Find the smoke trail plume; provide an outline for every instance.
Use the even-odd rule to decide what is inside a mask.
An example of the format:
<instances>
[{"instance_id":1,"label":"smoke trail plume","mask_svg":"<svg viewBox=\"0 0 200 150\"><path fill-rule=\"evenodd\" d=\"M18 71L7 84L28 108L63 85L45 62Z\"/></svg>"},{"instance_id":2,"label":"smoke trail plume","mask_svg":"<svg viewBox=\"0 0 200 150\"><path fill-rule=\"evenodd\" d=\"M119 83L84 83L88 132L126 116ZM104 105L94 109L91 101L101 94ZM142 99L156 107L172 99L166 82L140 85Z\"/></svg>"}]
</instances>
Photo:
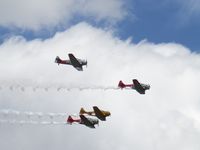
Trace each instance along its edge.
<instances>
[{"instance_id":1,"label":"smoke trail plume","mask_svg":"<svg viewBox=\"0 0 200 150\"><path fill-rule=\"evenodd\" d=\"M9 116L7 115L21 116L26 117L35 116L40 118L43 117L48 117L52 118L61 117L65 117L68 115L65 113L59 113L47 112L49 113L37 112L25 111L23 112L15 110L9 109L4 109L0 110L0 115L7 116L5 115Z\"/></svg>"},{"instance_id":2,"label":"smoke trail plume","mask_svg":"<svg viewBox=\"0 0 200 150\"><path fill-rule=\"evenodd\" d=\"M41 121L27 120L10 120L6 119L8 120L4 119L0 119L0 124L18 124L23 125L27 124L36 125L69 125L65 122L63 122L59 121L61 122L57 121Z\"/></svg>"},{"instance_id":3,"label":"smoke trail plume","mask_svg":"<svg viewBox=\"0 0 200 150\"><path fill-rule=\"evenodd\" d=\"M67 115L66 113L56 113L50 112L46 113L40 112L24 111L24 112L16 110L10 109L4 109L0 110L0 124L24 124L47 125L62 125L66 124L66 121L62 121L66 119Z\"/></svg>"},{"instance_id":4,"label":"smoke trail plume","mask_svg":"<svg viewBox=\"0 0 200 150\"><path fill-rule=\"evenodd\" d=\"M21 91L23 92L29 89L30 89L35 92L41 90L48 92L50 90L56 90L58 92L63 91L80 90L80 91L87 90L117 90L120 88L113 86L74 86L70 87L60 86L30 86L16 85L12 84L14 85L2 86L1 85L0 90L7 89L9 89L11 91Z\"/></svg>"}]
</instances>

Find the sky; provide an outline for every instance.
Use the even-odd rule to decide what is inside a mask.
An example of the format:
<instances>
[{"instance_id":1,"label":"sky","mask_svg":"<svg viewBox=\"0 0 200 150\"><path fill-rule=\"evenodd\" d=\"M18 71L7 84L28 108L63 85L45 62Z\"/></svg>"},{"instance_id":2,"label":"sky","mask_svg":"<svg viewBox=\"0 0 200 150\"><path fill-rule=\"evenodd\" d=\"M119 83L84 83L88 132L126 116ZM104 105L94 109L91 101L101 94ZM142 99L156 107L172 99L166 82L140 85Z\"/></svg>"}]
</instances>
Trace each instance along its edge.
<instances>
[{"instance_id":1,"label":"sky","mask_svg":"<svg viewBox=\"0 0 200 150\"><path fill-rule=\"evenodd\" d=\"M199 44L200 32L199 27L200 23L199 19L200 11L200 5L198 0L163 0L159 1L153 0L124 0L126 1L119 0L103 1L97 0L93 1L89 0L63 0L57 1L53 0L49 1L45 0L42 3L38 0L34 1L18 0L12 1L10 0L6 1L1 1L1 9L0 28L0 42L15 35L23 35L28 41L36 38L47 39L52 37L59 31L64 31L68 28L80 22L85 21L94 26L99 28L114 28L115 32L119 38L125 40L131 36L133 43L137 43L145 39L154 43L166 43L170 42L179 43L187 47L192 51L199 52L200 47Z\"/></svg>"},{"instance_id":2,"label":"sky","mask_svg":"<svg viewBox=\"0 0 200 150\"><path fill-rule=\"evenodd\" d=\"M30 150L55 149L90 149L105 150L114 149L119 150L123 149L152 150L175 150L179 149L186 150L199 150L200 127L200 94L198 90L200 73L200 59L198 42L198 18L200 11L200 6L197 0L177 0L173 1L165 0L158 2L151 0L147 2L142 0L125 1L119 0L113 0L107 1L101 0L43 0L42 2L37 0L28 2L24 0L8 1L0 1L0 30L1 34L0 57L1 61L0 66L1 71L0 78L0 143L1 149L8 150L13 149L17 150L26 149ZM105 122L101 122L94 130L78 124L70 125L65 124L68 115L78 114L81 107L91 111L93 106L97 106L101 109L110 111L111 115ZM58 65L54 63L56 56L67 59L67 53L72 53L78 58L87 59L88 65L81 73L71 66ZM151 88L143 96L133 90L126 90L116 89L120 79L125 83L132 83L132 79L137 79L142 83L150 84Z\"/></svg>"}]
</instances>

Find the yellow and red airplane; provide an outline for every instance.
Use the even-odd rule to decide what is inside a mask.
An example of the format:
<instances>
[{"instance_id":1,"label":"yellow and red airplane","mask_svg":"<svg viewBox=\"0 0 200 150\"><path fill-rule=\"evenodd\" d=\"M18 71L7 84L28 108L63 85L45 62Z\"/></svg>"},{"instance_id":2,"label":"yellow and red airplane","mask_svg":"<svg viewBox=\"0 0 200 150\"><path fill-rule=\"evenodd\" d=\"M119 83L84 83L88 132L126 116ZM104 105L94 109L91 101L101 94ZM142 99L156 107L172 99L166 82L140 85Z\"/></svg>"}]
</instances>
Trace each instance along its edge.
<instances>
[{"instance_id":1,"label":"yellow and red airplane","mask_svg":"<svg viewBox=\"0 0 200 150\"><path fill-rule=\"evenodd\" d=\"M95 116L99 119L103 121L105 121L107 116L110 116L112 114L108 111L100 110L97 106L93 106L93 110L95 111L85 111L84 108L81 108L79 113L80 115L87 114L91 116Z\"/></svg>"}]
</instances>

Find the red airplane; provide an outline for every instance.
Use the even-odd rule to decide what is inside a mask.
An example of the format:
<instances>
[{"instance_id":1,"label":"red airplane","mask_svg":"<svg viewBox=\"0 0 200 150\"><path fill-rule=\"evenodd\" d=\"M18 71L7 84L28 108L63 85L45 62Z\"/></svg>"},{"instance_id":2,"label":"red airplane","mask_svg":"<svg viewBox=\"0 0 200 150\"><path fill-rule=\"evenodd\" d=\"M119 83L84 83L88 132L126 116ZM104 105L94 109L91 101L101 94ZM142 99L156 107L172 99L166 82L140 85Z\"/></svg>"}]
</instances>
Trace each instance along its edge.
<instances>
[{"instance_id":1,"label":"red airplane","mask_svg":"<svg viewBox=\"0 0 200 150\"><path fill-rule=\"evenodd\" d=\"M83 71L83 70L82 66L85 65L87 65L87 60L77 59L74 55L70 53L69 55L68 53L69 59L70 60L63 60L59 58L59 56L56 57L55 62L56 63L59 65L60 64L62 64L71 65L79 71Z\"/></svg>"},{"instance_id":2,"label":"red airplane","mask_svg":"<svg viewBox=\"0 0 200 150\"><path fill-rule=\"evenodd\" d=\"M128 87L129 87L136 90L137 92L141 94L145 94L145 90L149 90L150 89L150 85L141 83L140 82L139 83L137 79L133 79L133 84L125 84L120 80L118 84L118 87L122 89Z\"/></svg>"},{"instance_id":3,"label":"red airplane","mask_svg":"<svg viewBox=\"0 0 200 150\"><path fill-rule=\"evenodd\" d=\"M81 124L86 125L86 126L91 128L95 128L94 124L95 126L95 124L99 124L99 120L94 118L85 117L84 115L80 115L80 118L75 119L70 116L68 117L67 122L69 124L71 124L75 122Z\"/></svg>"}]
</instances>

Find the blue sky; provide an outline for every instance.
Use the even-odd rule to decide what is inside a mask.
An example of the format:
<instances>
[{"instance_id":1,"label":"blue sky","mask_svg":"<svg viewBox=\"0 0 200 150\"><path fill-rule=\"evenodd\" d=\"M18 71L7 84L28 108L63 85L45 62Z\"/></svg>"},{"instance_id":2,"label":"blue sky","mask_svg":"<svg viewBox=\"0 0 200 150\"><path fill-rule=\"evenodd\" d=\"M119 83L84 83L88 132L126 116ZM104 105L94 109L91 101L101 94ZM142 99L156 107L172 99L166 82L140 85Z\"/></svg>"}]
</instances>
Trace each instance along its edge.
<instances>
[{"instance_id":1,"label":"blue sky","mask_svg":"<svg viewBox=\"0 0 200 150\"><path fill-rule=\"evenodd\" d=\"M192 51L200 51L199 38L200 40L200 28L199 30L200 21L198 18L200 14L200 8L197 7L191 11L186 6L194 5L195 0L188 1L189 5L183 1L175 0L177 1L165 0L159 1L151 0L147 1L143 0L136 0L132 1L128 0L123 3L123 7L127 14L123 18L118 20L113 23L109 23L109 18L104 19L95 20L95 15L87 15L83 15L80 13L75 14L69 21L59 24L49 28L44 26L40 29L36 31L13 26L12 27L3 25L0 26L0 37L1 43L4 39L14 35L20 35L24 36L27 40L31 40L36 38L40 38L45 39L53 36L56 32L65 30L69 27L74 25L82 21L86 21L95 26L105 28L108 26L106 25L112 26L115 30L117 36L122 39L126 39L130 36L135 44L136 43L144 39L154 43L165 43L172 42L179 43L187 47Z\"/></svg>"},{"instance_id":2,"label":"blue sky","mask_svg":"<svg viewBox=\"0 0 200 150\"><path fill-rule=\"evenodd\" d=\"M199 41L200 37L200 31L199 24L200 26L200 21L197 16L192 16L188 17L185 13L181 14L186 16L186 20L180 16L181 7L178 3L174 2L163 2L163 1L155 3L153 0L147 1L139 0L135 0L133 4L133 8L130 12L136 16L135 20L131 20L127 18L125 21L121 22L118 27L121 37L125 38L129 36L133 36L133 41L137 42L145 38L152 42L156 43L169 42L174 42L182 44L187 47L194 51L200 49Z\"/></svg>"}]
</instances>

